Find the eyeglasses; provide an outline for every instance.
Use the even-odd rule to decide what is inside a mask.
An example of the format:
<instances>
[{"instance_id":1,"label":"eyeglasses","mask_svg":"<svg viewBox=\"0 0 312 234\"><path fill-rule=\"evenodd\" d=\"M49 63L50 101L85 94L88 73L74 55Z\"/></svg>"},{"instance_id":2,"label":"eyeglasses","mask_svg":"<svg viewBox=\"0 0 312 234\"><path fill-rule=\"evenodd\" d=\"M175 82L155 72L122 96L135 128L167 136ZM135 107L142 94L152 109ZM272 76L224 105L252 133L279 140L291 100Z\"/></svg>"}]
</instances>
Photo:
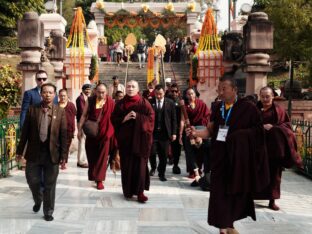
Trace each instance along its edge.
<instances>
[{"instance_id":1,"label":"eyeglasses","mask_svg":"<svg viewBox=\"0 0 312 234\"><path fill-rule=\"evenodd\" d=\"M46 78L37 78L37 81L46 81L48 79Z\"/></svg>"},{"instance_id":2,"label":"eyeglasses","mask_svg":"<svg viewBox=\"0 0 312 234\"><path fill-rule=\"evenodd\" d=\"M178 93L178 90L171 90L171 92L176 93Z\"/></svg>"}]
</instances>

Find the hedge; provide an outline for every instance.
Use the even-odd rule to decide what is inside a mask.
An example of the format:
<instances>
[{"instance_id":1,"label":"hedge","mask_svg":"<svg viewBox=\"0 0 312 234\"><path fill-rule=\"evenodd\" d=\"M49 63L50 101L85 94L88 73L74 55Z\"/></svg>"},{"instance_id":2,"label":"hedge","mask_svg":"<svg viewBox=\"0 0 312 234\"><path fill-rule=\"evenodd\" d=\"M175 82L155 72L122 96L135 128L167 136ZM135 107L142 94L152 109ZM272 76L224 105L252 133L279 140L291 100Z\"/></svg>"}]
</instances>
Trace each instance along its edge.
<instances>
[{"instance_id":1,"label":"hedge","mask_svg":"<svg viewBox=\"0 0 312 234\"><path fill-rule=\"evenodd\" d=\"M0 53L11 54L17 54L21 51L20 50L18 47L18 41L16 37L0 37Z\"/></svg>"}]
</instances>

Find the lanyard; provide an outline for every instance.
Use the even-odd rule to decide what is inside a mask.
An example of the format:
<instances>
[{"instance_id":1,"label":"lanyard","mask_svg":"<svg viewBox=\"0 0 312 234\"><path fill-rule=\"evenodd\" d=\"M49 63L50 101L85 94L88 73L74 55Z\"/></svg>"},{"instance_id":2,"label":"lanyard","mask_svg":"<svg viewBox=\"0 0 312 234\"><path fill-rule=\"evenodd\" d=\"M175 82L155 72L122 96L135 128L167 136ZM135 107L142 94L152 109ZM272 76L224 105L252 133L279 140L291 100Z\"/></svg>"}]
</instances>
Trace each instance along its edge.
<instances>
[{"instance_id":1,"label":"lanyard","mask_svg":"<svg viewBox=\"0 0 312 234\"><path fill-rule=\"evenodd\" d=\"M238 99L236 99L233 105L232 105L227 113L226 118L225 115L225 102L222 103L222 107L221 109L222 113L222 117L225 121L225 126L227 125L229 118L231 114L232 109L237 100Z\"/></svg>"}]
</instances>

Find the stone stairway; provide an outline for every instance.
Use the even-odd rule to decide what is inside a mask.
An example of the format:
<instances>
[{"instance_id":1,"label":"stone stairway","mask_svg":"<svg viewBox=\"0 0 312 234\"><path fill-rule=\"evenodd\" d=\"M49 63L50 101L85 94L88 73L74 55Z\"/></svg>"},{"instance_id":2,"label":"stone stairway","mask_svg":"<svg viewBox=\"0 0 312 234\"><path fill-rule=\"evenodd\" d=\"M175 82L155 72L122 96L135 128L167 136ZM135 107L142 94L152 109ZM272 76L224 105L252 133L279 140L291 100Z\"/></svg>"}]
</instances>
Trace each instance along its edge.
<instances>
[{"instance_id":1,"label":"stone stairway","mask_svg":"<svg viewBox=\"0 0 312 234\"><path fill-rule=\"evenodd\" d=\"M173 80L171 81L179 84L181 91L187 87L187 81L189 78L189 73L190 65L183 63L165 63L164 69L166 78L170 77ZM101 62L99 65L99 79L106 84L112 83L112 77L116 75L119 79L122 84L124 83L126 71L127 63L122 63L119 67L116 63L108 62ZM139 69L139 63L132 62L134 63L129 63L128 74L128 80L134 80L138 81L141 90L146 90L146 82L147 70L146 65L143 69Z\"/></svg>"}]
</instances>

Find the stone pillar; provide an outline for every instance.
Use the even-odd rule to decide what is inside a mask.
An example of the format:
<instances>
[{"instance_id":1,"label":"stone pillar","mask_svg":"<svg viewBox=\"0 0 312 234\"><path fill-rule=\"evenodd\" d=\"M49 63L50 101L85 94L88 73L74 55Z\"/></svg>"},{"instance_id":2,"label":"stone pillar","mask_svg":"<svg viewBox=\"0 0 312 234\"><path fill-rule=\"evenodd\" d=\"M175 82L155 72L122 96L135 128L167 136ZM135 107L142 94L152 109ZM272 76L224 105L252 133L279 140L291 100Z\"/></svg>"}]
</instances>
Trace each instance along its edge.
<instances>
[{"instance_id":1,"label":"stone pillar","mask_svg":"<svg viewBox=\"0 0 312 234\"><path fill-rule=\"evenodd\" d=\"M94 12L95 21L97 26L98 31L98 35L99 37L103 37L105 32L104 31L104 14L101 12Z\"/></svg>"},{"instance_id":2,"label":"stone pillar","mask_svg":"<svg viewBox=\"0 0 312 234\"><path fill-rule=\"evenodd\" d=\"M36 87L35 76L36 72L41 69L41 51L44 47L44 27L43 23L39 19L39 15L35 12L26 12L23 17L18 23L18 43L19 47L22 50L20 54L21 56L22 62L17 66L18 70L22 71L23 79L22 92Z\"/></svg>"},{"instance_id":3,"label":"stone pillar","mask_svg":"<svg viewBox=\"0 0 312 234\"><path fill-rule=\"evenodd\" d=\"M63 61L65 60L66 54L66 39L63 35L62 31L58 30L52 30L50 34L51 40L52 40L52 44L51 48L48 48L48 54L50 61L54 68L55 78L56 85L58 90L62 88L63 88L62 80L64 76L63 72L63 68L64 66Z\"/></svg>"},{"instance_id":4,"label":"stone pillar","mask_svg":"<svg viewBox=\"0 0 312 234\"><path fill-rule=\"evenodd\" d=\"M187 36L191 36L191 32L192 34L195 28L195 24L197 21L198 13L192 12L188 12L186 16L187 16Z\"/></svg>"},{"instance_id":5,"label":"stone pillar","mask_svg":"<svg viewBox=\"0 0 312 234\"><path fill-rule=\"evenodd\" d=\"M79 95L81 91L81 84L83 84L90 83L89 78L92 53L91 49L85 48L84 58L85 56L84 63L84 76L81 81L80 79L79 72L79 60L80 59L76 58L76 65L75 67L72 60L71 62L71 58L70 53L73 48L68 48L70 49L66 49L66 59L64 63L66 70L66 77L67 75L66 83L66 87L68 91L69 99L72 100L76 100L76 99ZM78 54L78 48L75 49L77 50L76 54Z\"/></svg>"},{"instance_id":6,"label":"stone pillar","mask_svg":"<svg viewBox=\"0 0 312 234\"><path fill-rule=\"evenodd\" d=\"M247 73L246 84L246 95L259 94L259 92L262 87L267 85L267 73L272 71L269 62L269 56L268 52L273 49L273 27L272 23L268 19L267 13L262 12L255 12L250 14L247 23L243 28L244 36L244 45L246 53L244 58L243 71Z\"/></svg>"},{"instance_id":7,"label":"stone pillar","mask_svg":"<svg viewBox=\"0 0 312 234\"><path fill-rule=\"evenodd\" d=\"M87 31L90 41L93 51L93 54L95 55L99 54L97 53L98 49L98 31L97 26L95 21L91 20L88 25L87 30Z\"/></svg>"},{"instance_id":8,"label":"stone pillar","mask_svg":"<svg viewBox=\"0 0 312 234\"><path fill-rule=\"evenodd\" d=\"M67 24L66 20L60 15L56 13L47 13L45 14L41 14L39 18L44 24L44 37L49 37L52 30L59 30L63 35L65 32L65 28Z\"/></svg>"},{"instance_id":9,"label":"stone pillar","mask_svg":"<svg viewBox=\"0 0 312 234\"><path fill-rule=\"evenodd\" d=\"M236 31L234 32L230 32L225 35L222 36L222 41L223 59L224 63L223 64L224 68L224 72L229 72L233 70L233 66L239 66L243 59L243 36L241 31Z\"/></svg>"},{"instance_id":10,"label":"stone pillar","mask_svg":"<svg viewBox=\"0 0 312 234\"><path fill-rule=\"evenodd\" d=\"M65 32L65 28L67 24L66 20L60 15L56 13L50 13L48 14L41 14L40 19L44 24L44 37L51 37L52 41L52 48L48 48L47 47L48 51L47 55L50 61L54 68L55 78L55 84L58 90L63 88L62 81L63 75L63 68L64 66L63 61L65 60L66 52L66 38L63 36Z\"/></svg>"}]
</instances>

